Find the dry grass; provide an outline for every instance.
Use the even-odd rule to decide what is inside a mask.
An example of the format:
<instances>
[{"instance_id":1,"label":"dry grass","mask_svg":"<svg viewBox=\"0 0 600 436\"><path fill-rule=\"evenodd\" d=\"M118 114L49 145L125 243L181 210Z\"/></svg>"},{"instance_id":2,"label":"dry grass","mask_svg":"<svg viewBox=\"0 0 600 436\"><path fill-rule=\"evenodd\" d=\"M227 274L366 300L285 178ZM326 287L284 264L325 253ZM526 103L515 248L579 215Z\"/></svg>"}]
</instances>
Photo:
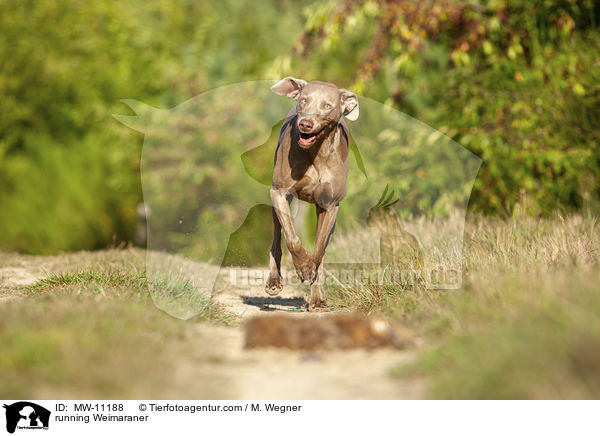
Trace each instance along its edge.
<instances>
[{"instance_id":1,"label":"dry grass","mask_svg":"<svg viewBox=\"0 0 600 436\"><path fill-rule=\"evenodd\" d=\"M427 245L436 240L438 249L427 252L428 261L442 267L463 266L463 287L459 290L438 291L397 283L384 286L326 286L325 295L333 309L354 309L408 324L424 342L417 363L398 367L392 375L410 382L415 375L426 378L430 396L437 398L598 398L600 394L600 296L598 292L600 240L597 221L594 217L558 216L546 219L523 217L507 220L472 217L466 223L463 253L451 244L461 226L458 216L438 220L416 219L404 224ZM188 376L177 382L178 367L195 368L214 354L196 326L227 322L232 318L209 300L190 291L189 271L204 275L204 267L183 262L172 256L163 258L166 274L161 283L151 282L160 275L153 274L149 289L145 272L146 258L144 251L127 249L44 257L0 254L0 267L6 270L21 269L35 275L46 269L50 274L30 287L0 281L0 297L20 296L0 304L0 397L162 397L179 395L217 397L222 381L195 374L192 385ZM174 295L178 305L194 304L195 318L184 322L157 311L150 297L152 286L168 297ZM330 252L365 253L370 238L357 232L334 237Z\"/></svg>"},{"instance_id":2,"label":"dry grass","mask_svg":"<svg viewBox=\"0 0 600 436\"><path fill-rule=\"evenodd\" d=\"M600 396L600 376L596 370L600 363L600 295L597 290L600 277L599 259L600 237L596 218L579 216L557 217L547 219L521 218L504 220L476 217L468 220L465 233L463 289L451 291L430 291L422 287L376 286L329 287L325 295L335 307L356 309L402 321L418 331L426 343L419 361L409 368L398 368L396 376L420 374L429 378L432 396L438 398L596 398ZM423 220L416 225L434 228L436 223ZM452 263L455 255L453 251L447 254Z\"/></svg>"}]
</instances>

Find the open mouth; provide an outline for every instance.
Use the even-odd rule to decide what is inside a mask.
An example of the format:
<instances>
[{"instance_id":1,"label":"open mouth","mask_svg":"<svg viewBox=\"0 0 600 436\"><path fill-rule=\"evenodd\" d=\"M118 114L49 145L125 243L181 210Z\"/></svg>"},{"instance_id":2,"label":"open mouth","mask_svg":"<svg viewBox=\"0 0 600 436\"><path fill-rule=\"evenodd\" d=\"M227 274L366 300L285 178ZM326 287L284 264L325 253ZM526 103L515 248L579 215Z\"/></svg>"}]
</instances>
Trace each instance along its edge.
<instances>
[{"instance_id":1,"label":"open mouth","mask_svg":"<svg viewBox=\"0 0 600 436\"><path fill-rule=\"evenodd\" d=\"M299 135L299 145L304 148L307 148L313 145L322 135L324 131L324 128L319 131L314 133L304 133L300 132Z\"/></svg>"}]
</instances>

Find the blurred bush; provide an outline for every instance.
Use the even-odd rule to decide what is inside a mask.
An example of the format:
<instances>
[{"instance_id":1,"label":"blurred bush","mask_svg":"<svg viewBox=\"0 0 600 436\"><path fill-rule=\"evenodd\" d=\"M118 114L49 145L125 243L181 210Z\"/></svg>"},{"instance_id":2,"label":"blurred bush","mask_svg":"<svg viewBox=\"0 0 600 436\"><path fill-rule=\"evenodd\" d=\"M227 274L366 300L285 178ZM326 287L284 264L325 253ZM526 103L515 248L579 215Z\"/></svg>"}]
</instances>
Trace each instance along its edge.
<instances>
[{"instance_id":1,"label":"blurred bush","mask_svg":"<svg viewBox=\"0 0 600 436\"><path fill-rule=\"evenodd\" d=\"M141 200L139 168L142 137L114 120L110 114L128 110L118 101L123 98L133 98L159 106L173 106L209 88L255 76L270 59L288 50L301 27L299 14L287 2L238 0L234 2L180 0L175 2L134 0L81 2L73 0L0 1L0 115L0 247L31 253L48 253L66 250L103 247L115 242L132 240L137 217L135 208Z\"/></svg>"},{"instance_id":2,"label":"blurred bush","mask_svg":"<svg viewBox=\"0 0 600 436\"><path fill-rule=\"evenodd\" d=\"M25 0L0 2L0 247L33 253L95 248L133 239L137 204L142 201L139 169L142 135L119 124L110 114L128 111L118 100L129 97L157 107L172 107L209 89L229 83L290 75L330 81L392 106L440 130L484 159L469 206L482 212L506 215L512 213L547 214L556 209L599 211L600 173L600 6L592 0L484 0L472 3L451 0L421 1L345 0L304 4L303 10L291 2L238 0L234 2L138 0L79 2L72 0ZM441 205L436 199L414 198L414 188L439 190L448 174L431 173L408 180L404 186L389 186L418 206L412 212ZM262 157L244 156L245 169L259 180L266 179L271 163L262 164ZM403 155L382 138L378 159L391 168ZM198 188L204 197L218 195L220 180L212 176L211 185ZM216 220L209 209L195 225L208 225ZM414 168L402 167L409 179Z\"/></svg>"},{"instance_id":3,"label":"blurred bush","mask_svg":"<svg viewBox=\"0 0 600 436\"><path fill-rule=\"evenodd\" d=\"M484 159L469 206L485 213L510 214L516 209L534 215L547 214L556 209L571 210L583 208L598 212L600 183L600 3L590 0L487 0L467 2L453 0L423 1L356 1L346 0L308 9L305 31L293 53L284 55L275 66L291 64L291 70L300 77L333 81L371 98L387 103L440 130ZM391 152L382 147L382 159Z\"/></svg>"}]
</instances>

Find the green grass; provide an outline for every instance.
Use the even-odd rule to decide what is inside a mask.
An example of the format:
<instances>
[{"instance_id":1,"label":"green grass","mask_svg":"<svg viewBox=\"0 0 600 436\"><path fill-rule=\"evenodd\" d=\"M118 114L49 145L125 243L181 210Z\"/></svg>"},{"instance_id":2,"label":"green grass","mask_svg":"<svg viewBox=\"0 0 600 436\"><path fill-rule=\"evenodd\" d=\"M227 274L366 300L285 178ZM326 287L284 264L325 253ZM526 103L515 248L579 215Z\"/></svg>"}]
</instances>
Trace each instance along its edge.
<instances>
[{"instance_id":1,"label":"green grass","mask_svg":"<svg viewBox=\"0 0 600 436\"><path fill-rule=\"evenodd\" d=\"M169 389L177 388L173 375L175 364L181 366L191 359L189 350L197 347L206 349L206 356L194 357L197 363L210 356L205 335L195 332L199 323L228 324L233 318L225 310L197 292L188 282L165 278L160 282L148 280L140 262L140 251L114 251L95 254L83 253L84 260L73 258L74 267L87 269L51 273L26 288L12 290L19 298L0 303L0 396L7 398L28 398L80 396L102 398L111 397L130 398L150 396L168 396ZM194 300L194 317L185 321L172 317L157 309L152 300L152 294L160 289L165 293L186 294L188 300ZM194 384L203 382L199 378Z\"/></svg>"},{"instance_id":2,"label":"green grass","mask_svg":"<svg viewBox=\"0 0 600 436\"><path fill-rule=\"evenodd\" d=\"M146 277L143 272L133 271L127 271L115 269L110 269L106 271L91 270L76 272L62 272L54 274L49 274L46 278L39 280L28 288L33 292L40 291L72 290L72 288L82 289L97 294L105 294L105 289L109 289L112 291L122 291L127 293L127 295L147 295L147 286Z\"/></svg>"},{"instance_id":3,"label":"green grass","mask_svg":"<svg viewBox=\"0 0 600 436\"><path fill-rule=\"evenodd\" d=\"M56 298L47 296L26 302L6 303L0 307L0 341L3 349L0 355L0 395L7 398L56 396L65 397L72 395L102 397L135 395L138 391L151 392L165 381L163 375L169 364L166 341L175 341L185 326L148 306L122 301L100 302L89 299Z\"/></svg>"},{"instance_id":4,"label":"green grass","mask_svg":"<svg viewBox=\"0 0 600 436\"><path fill-rule=\"evenodd\" d=\"M424 341L418 360L409 366L398 367L394 372L395 377L425 377L428 382L430 396L434 398L600 398L600 319L599 267L600 239L596 219L577 216L565 218L557 216L552 219L536 219L525 217L505 221L486 218L474 218L468 224L465 236L463 289L453 291L429 291L418 287L403 289L397 286L329 287L325 295L334 307L357 310L386 317L411 326Z\"/></svg>"},{"instance_id":5,"label":"green grass","mask_svg":"<svg viewBox=\"0 0 600 436\"><path fill-rule=\"evenodd\" d=\"M150 280L144 271L130 270L123 270L110 267L104 270L91 270L72 272L63 272L51 274L28 287L30 295L49 292L55 295L79 295L83 294L111 298L135 300L148 302L153 301L166 301L173 306L185 305L187 311L194 313L193 319L225 322L232 319L227 313L213 302L205 295L199 292L190 280L179 278L174 278L167 275L153 274Z\"/></svg>"},{"instance_id":6,"label":"green grass","mask_svg":"<svg viewBox=\"0 0 600 436\"><path fill-rule=\"evenodd\" d=\"M442 296L437 303L438 313L435 323L424 322L424 336L431 339L432 344L426 348L417 362L409 368L398 368L397 375L420 374L431 378L431 395L436 398L509 398L597 398L600 393L600 379L597 370L600 360L600 320L599 316L600 300L597 289L600 272L595 270L587 272L547 272L542 276L539 271L515 273L491 274L484 279L470 281L460 295Z\"/></svg>"}]
</instances>

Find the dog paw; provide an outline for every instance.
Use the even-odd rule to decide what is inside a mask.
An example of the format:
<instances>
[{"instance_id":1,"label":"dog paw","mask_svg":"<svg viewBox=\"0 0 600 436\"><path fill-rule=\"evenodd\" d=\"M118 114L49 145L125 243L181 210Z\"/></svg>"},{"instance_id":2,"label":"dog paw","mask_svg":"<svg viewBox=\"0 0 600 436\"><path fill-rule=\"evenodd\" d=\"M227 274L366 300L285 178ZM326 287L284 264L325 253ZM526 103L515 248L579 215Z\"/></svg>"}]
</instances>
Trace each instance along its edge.
<instances>
[{"instance_id":1,"label":"dog paw","mask_svg":"<svg viewBox=\"0 0 600 436\"><path fill-rule=\"evenodd\" d=\"M304 250L298 252L293 258L293 262L298 276L302 282L311 283L313 282L316 276L317 270L318 265L314 261Z\"/></svg>"},{"instance_id":2,"label":"dog paw","mask_svg":"<svg viewBox=\"0 0 600 436\"><path fill-rule=\"evenodd\" d=\"M324 308L328 305L327 304L325 300L321 298L311 298L308 308L309 311L314 311L319 309Z\"/></svg>"},{"instance_id":3,"label":"dog paw","mask_svg":"<svg viewBox=\"0 0 600 436\"><path fill-rule=\"evenodd\" d=\"M312 283L315 279L317 272L317 267L315 263L311 259L307 259L307 261L301 264L296 266L296 271L300 280L306 283Z\"/></svg>"},{"instance_id":4,"label":"dog paw","mask_svg":"<svg viewBox=\"0 0 600 436\"><path fill-rule=\"evenodd\" d=\"M281 292L283 288L282 283L281 276L270 276L266 284L265 288L265 292L268 294L272 296L276 296L277 295Z\"/></svg>"}]
</instances>

